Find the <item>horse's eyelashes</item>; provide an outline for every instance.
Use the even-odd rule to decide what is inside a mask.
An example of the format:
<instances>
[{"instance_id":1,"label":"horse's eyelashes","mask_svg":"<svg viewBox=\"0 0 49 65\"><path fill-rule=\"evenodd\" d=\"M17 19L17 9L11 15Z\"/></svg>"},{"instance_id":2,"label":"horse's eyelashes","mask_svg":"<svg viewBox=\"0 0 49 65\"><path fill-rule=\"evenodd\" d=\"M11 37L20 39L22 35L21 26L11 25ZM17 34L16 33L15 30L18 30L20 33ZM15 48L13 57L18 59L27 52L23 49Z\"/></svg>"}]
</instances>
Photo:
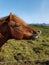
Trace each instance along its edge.
<instances>
[{"instance_id":1,"label":"horse's eyelashes","mask_svg":"<svg viewBox=\"0 0 49 65\"><path fill-rule=\"evenodd\" d=\"M10 27L14 27L12 28L17 27L15 28L22 26L20 25L10 25Z\"/></svg>"}]
</instances>

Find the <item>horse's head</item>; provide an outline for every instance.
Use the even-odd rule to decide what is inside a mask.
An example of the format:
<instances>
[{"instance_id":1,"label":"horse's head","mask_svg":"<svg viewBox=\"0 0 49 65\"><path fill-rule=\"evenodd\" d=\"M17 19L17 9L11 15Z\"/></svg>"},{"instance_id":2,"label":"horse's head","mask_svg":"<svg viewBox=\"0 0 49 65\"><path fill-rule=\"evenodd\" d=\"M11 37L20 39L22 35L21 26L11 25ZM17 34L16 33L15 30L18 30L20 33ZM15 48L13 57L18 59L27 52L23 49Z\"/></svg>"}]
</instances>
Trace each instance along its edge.
<instances>
[{"instance_id":1,"label":"horse's head","mask_svg":"<svg viewBox=\"0 0 49 65\"><path fill-rule=\"evenodd\" d=\"M37 31L31 28L20 18L16 16L11 13L9 16L9 22L8 22L10 29L12 37L18 39L27 39L36 38L38 35L39 37L40 31Z\"/></svg>"}]
</instances>

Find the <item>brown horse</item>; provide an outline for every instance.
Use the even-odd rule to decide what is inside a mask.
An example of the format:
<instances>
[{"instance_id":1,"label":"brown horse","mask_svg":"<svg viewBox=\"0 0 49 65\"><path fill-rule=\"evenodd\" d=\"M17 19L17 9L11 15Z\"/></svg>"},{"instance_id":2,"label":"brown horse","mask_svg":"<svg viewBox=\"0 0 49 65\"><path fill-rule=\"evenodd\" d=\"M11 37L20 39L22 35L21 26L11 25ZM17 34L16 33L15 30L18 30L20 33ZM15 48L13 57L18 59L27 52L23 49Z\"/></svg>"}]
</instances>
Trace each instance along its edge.
<instances>
[{"instance_id":1,"label":"brown horse","mask_svg":"<svg viewBox=\"0 0 49 65\"><path fill-rule=\"evenodd\" d=\"M25 39L31 39L36 38L37 35L38 37L37 31L36 31L28 26L22 19L16 16L11 13L9 14L11 15L1 18L0 21L0 47L2 47L2 45L9 39L13 39L11 38L20 40ZM35 36L34 37L34 35L35 35Z\"/></svg>"}]
</instances>

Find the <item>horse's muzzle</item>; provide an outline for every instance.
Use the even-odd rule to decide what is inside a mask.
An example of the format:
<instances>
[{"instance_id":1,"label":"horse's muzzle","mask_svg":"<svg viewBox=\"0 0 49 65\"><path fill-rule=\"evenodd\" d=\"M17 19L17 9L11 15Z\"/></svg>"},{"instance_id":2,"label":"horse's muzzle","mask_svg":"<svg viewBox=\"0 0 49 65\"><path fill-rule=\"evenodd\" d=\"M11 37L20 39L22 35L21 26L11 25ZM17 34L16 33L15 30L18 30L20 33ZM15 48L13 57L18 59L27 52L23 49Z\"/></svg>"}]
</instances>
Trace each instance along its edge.
<instances>
[{"instance_id":1,"label":"horse's muzzle","mask_svg":"<svg viewBox=\"0 0 49 65\"><path fill-rule=\"evenodd\" d=\"M37 31L35 31L37 32L32 34L32 39L37 39L41 33L41 31L39 30Z\"/></svg>"}]
</instances>

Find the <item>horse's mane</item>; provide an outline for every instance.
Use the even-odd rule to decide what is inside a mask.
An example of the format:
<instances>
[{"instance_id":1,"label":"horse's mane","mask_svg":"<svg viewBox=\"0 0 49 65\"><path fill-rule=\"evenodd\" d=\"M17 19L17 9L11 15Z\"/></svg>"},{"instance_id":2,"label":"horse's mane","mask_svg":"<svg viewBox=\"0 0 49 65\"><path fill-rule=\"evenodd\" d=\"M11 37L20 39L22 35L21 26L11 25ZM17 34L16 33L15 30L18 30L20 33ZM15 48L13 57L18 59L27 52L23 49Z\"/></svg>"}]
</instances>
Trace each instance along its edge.
<instances>
[{"instance_id":1,"label":"horse's mane","mask_svg":"<svg viewBox=\"0 0 49 65\"><path fill-rule=\"evenodd\" d=\"M9 16L4 16L6 17L0 18L0 26L6 22L8 21L6 21L8 17Z\"/></svg>"}]
</instances>

